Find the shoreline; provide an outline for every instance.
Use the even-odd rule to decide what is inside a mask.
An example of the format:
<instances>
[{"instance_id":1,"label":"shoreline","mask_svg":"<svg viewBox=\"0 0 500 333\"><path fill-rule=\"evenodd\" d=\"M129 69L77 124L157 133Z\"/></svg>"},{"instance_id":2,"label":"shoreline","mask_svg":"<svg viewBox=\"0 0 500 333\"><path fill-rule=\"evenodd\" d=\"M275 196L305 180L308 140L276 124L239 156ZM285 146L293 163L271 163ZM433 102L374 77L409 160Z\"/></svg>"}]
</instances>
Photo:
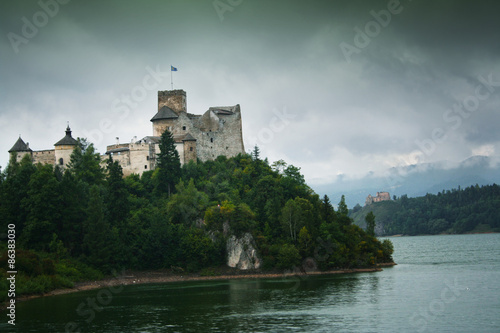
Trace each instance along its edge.
<instances>
[{"instance_id":1,"label":"shoreline","mask_svg":"<svg viewBox=\"0 0 500 333\"><path fill-rule=\"evenodd\" d=\"M186 274L188 275L176 274L167 271L133 272L129 272L124 275L104 279L96 281L90 281L75 283L74 288L68 288L56 289L46 293L20 296L16 298L16 302L20 302L42 297L53 296L105 288L109 287L133 285L161 283L171 283L193 281L224 280L243 279L264 279L268 278L273 279L277 278L298 277L308 278L308 276L327 275L358 273L375 272L382 271L382 267L389 267L397 265L396 263L381 263L376 266L378 267L366 268L342 269L326 271L296 272L273 273L251 272L240 272L210 276L202 276L198 274ZM1 310L6 310L7 304L5 301L1 306Z\"/></svg>"},{"instance_id":2,"label":"shoreline","mask_svg":"<svg viewBox=\"0 0 500 333\"><path fill-rule=\"evenodd\" d=\"M449 236L461 235L465 235L486 234L496 234L500 233L500 232L494 231L486 231L482 232L473 232L461 233L457 234L451 233L430 234L406 235L408 234L399 234L384 236L376 236L379 238L388 238L405 237L409 237L430 236L446 236L451 235Z\"/></svg>"}]
</instances>

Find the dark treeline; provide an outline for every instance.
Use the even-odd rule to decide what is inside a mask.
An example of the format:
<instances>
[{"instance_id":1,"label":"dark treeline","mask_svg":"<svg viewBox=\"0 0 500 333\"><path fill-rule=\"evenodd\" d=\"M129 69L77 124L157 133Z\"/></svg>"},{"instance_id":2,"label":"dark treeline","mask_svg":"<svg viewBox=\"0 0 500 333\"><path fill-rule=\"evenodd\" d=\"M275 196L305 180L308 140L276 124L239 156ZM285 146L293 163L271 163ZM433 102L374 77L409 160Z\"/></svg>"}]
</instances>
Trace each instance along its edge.
<instances>
[{"instance_id":1,"label":"dark treeline","mask_svg":"<svg viewBox=\"0 0 500 333\"><path fill-rule=\"evenodd\" d=\"M421 234L464 233L478 231L500 231L500 186L495 184L485 186L471 186L464 189L460 188L441 192L437 194L428 194L422 197L408 198L405 194L393 201L382 202L366 207L352 215L357 221L362 219L360 215L372 210L377 217L377 224L383 224L384 235L399 234L416 235Z\"/></svg>"},{"instance_id":2,"label":"dark treeline","mask_svg":"<svg viewBox=\"0 0 500 333\"><path fill-rule=\"evenodd\" d=\"M392 245L388 242L382 243L352 223L343 199L336 212L327 196L320 198L306 184L299 168L281 161L271 164L260 158L257 146L251 155L241 154L233 158L220 157L212 161L185 164L182 169L170 133L166 132L162 137L157 169L142 174L123 177L121 166L110 159L104 167L92 144L80 139L66 171L50 165L33 165L28 155L18 164L13 158L0 177L0 210L2 231L14 223L16 232L17 265L20 273L31 277L60 275L69 279L92 277L119 268L148 270L174 267L193 272L223 265L226 259L227 226L231 235L240 236L248 231L253 235L263 261L263 269L287 269L300 264L304 257L315 257L321 269L340 267L364 267L391 261ZM2 264L0 270L2 281L6 265ZM2 252L6 251L7 245L3 241ZM5 252L0 260L6 262Z\"/></svg>"}]
</instances>

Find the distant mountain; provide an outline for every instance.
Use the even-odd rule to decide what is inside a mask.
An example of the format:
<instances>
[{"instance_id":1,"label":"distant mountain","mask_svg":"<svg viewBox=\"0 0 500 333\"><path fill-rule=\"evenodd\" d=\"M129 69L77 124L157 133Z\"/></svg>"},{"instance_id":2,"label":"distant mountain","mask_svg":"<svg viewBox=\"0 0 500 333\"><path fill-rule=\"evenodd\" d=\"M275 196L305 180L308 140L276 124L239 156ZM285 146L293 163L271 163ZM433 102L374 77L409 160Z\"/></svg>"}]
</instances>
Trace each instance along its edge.
<instances>
[{"instance_id":1,"label":"distant mountain","mask_svg":"<svg viewBox=\"0 0 500 333\"><path fill-rule=\"evenodd\" d=\"M398 197L405 194L409 197L423 196L427 193L435 194L445 189L464 187L477 184L481 186L500 182L500 158L481 156L473 156L459 163L446 161L413 165L391 168L382 173L377 174L372 172L360 179L349 179L344 176L339 176L335 182L323 185L313 186L314 190L321 195L327 194L333 203L337 204L340 200L341 196L345 194L347 206L352 208L358 203L363 207L368 194L374 195L378 192L386 191L390 193L392 199L394 195Z\"/></svg>"}]
</instances>

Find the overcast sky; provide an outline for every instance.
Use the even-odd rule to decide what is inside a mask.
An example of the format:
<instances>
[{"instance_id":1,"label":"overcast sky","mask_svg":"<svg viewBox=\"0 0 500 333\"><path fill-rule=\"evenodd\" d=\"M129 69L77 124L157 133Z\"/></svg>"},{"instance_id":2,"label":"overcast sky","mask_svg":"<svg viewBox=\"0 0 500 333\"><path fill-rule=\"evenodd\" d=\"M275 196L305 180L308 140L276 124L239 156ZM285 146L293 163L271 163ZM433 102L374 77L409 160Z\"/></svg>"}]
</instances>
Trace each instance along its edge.
<instances>
[{"instance_id":1,"label":"overcast sky","mask_svg":"<svg viewBox=\"0 0 500 333\"><path fill-rule=\"evenodd\" d=\"M2 1L0 5L0 129L0 165L4 168L8 160L8 152L20 134L33 150L50 149L63 136L68 120L75 137L87 137L102 152L119 137L122 143L152 134L151 120L157 109L157 90L170 90L170 64L179 70L173 73L174 88L186 90L188 113L201 114L211 106L241 104L245 148L249 152L256 143L271 162L281 159L301 168L310 184L333 181L340 173L346 177L359 177L371 171L379 172L391 166L446 160L459 161L474 155L498 156L500 152L500 34L499 5L497 1L271 1L267 0L143 1L84 1L43 0L39 1Z\"/></svg>"}]
</instances>

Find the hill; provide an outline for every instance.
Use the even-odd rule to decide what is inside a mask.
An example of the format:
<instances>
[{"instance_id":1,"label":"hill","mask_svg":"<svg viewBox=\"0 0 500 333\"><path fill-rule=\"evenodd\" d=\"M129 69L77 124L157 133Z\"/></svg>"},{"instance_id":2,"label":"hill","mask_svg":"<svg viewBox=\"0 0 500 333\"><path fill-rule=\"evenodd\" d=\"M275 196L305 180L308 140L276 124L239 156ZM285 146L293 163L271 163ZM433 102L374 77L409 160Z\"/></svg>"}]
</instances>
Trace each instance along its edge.
<instances>
[{"instance_id":1,"label":"hill","mask_svg":"<svg viewBox=\"0 0 500 333\"><path fill-rule=\"evenodd\" d=\"M358 203L363 205L368 194L373 194L377 192L386 191L392 195L401 196L405 194L411 197L423 196L428 193L435 194L447 189L462 187L463 188L474 185L487 185L500 182L500 165L498 157L474 156L458 163L447 161L432 163L425 163L413 165L394 167L379 173L370 173L360 179L351 179L343 175L338 176L334 183L314 186L315 191L320 194L327 194L333 202L338 202L343 194L345 195L348 206L353 207Z\"/></svg>"},{"instance_id":2,"label":"hill","mask_svg":"<svg viewBox=\"0 0 500 333\"><path fill-rule=\"evenodd\" d=\"M392 262L392 244L387 239L383 243L351 222L346 204L341 202L336 212L326 196L322 199L306 184L299 168L281 161L271 164L260 158L257 147L252 155L240 154L231 158L220 156L214 160L190 162L181 167L171 135L166 131L161 140L156 170L123 177L123 171L119 163L110 159L104 169L93 145L81 139L73 152L67 169L33 163L28 154L18 163L15 155L0 177L0 228L15 230L16 264L22 294L47 291L62 285L66 286L78 279L92 278L99 273L108 274L114 270L172 270L180 272L212 274L225 265L242 270L289 271L322 270L375 267L380 263ZM0 302L7 294L6 265L0 267ZM10 254L7 242L0 240L0 262L6 263Z\"/></svg>"},{"instance_id":3,"label":"hill","mask_svg":"<svg viewBox=\"0 0 500 333\"><path fill-rule=\"evenodd\" d=\"M350 212L350 216L358 226L365 228L365 217L371 210L376 218L376 226L375 231L377 235L387 235L404 234L408 235L427 234L454 233L487 232L500 232L500 186L495 184L483 186L475 185L464 189L460 188L414 198L404 195L394 200L375 203Z\"/></svg>"}]
</instances>

